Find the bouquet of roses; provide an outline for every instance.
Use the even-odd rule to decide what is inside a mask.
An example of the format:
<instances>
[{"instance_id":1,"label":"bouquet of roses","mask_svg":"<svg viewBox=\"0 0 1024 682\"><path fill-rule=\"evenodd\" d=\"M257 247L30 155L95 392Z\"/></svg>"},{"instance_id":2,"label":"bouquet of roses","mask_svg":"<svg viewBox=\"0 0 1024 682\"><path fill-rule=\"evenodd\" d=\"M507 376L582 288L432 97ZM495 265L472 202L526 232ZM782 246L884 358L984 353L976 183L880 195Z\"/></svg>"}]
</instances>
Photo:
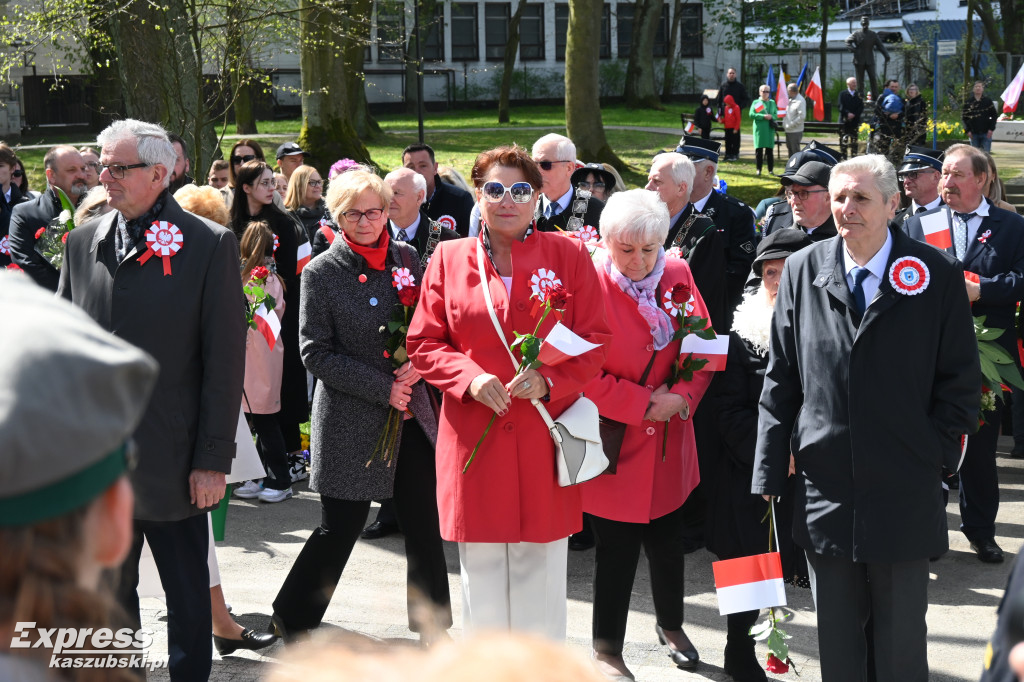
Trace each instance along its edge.
<instances>
[{"instance_id":1,"label":"bouquet of roses","mask_svg":"<svg viewBox=\"0 0 1024 682\"><path fill-rule=\"evenodd\" d=\"M60 201L62 210L58 216L50 221L45 227L40 227L35 234L35 250L47 260L55 269L60 270L63 263L64 251L68 233L75 227L73 219L75 207L61 188L53 187Z\"/></svg>"},{"instance_id":2,"label":"bouquet of roses","mask_svg":"<svg viewBox=\"0 0 1024 682\"><path fill-rule=\"evenodd\" d=\"M257 266L252 269L249 281L242 287L247 300L245 313L246 323L252 329L260 332L266 340L269 347L272 351L280 334L281 328L279 317L272 312L276 305L276 301L273 296L267 293L264 288L271 273L266 266Z\"/></svg>"},{"instance_id":3,"label":"bouquet of roses","mask_svg":"<svg viewBox=\"0 0 1024 682\"><path fill-rule=\"evenodd\" d=\"M392 319L380 327L379 332L391 334L385 343L384 357L390 358L394 367L398 368L408 361L408 355L406 347L408 328L418 302L420 289L409 268L392 268L393 280L392 285L396 288L399 301L394 307ZM399 410L390 406L384 428L366 465L368 467L378 456L390 466L394 456L397 442L403 420L414 415L408 410Z\"/></svg>"}]
</instances>

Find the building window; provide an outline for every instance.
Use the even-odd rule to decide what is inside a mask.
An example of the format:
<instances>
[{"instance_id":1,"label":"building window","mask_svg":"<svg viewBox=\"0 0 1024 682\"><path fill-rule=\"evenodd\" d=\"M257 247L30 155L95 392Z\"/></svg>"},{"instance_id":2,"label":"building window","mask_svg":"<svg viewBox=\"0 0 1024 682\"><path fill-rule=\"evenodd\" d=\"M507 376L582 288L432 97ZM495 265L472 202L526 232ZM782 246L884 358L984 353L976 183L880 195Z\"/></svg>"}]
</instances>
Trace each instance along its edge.
<instances>
[{"instance_id":1,"label":"building window","mask_svg":"<svg viewBox=\"0 0 1024 682\"><path fill-rule=\"evenodd\" d=\"M451 3L451 19L452 61L475 61L479 60L477 3Z\"/></svg>"},{"instance_id":2,"label":"building window","mask_svg":"<svg viewBox=\"0 0 1024 682\"><path fill-rule=\"evenodd\" d=\"M377 29L378 63L399 62L403 60L405 48L404 3L396 2L378 2L377 7Z\"/></svg>"},{"instance_id":3,"label":"building window","mask_svg":"<svg viewBox=\"0 0 1024 682\"><path fill-rule=\"evenodd\" d=\"M568 4L556 4L555 9L556 60L564 62L567 39L567 31L569 16L569 9ZM611 55L611 36L610 25L611 11L610 4L606 3L603 5L599 54L599 59L609 59Z\"/></svg>"},{"instance_id":4,"label":"building window","mask_svg":"<svg viewBox=\"0 0 1024 682\"><path fill-rule=\"evenodd\" d=\"M628 58L633 37L634 15L635 5L620 2L617 6L617 21L618 29L617 34L618 52L619 58ZM667 53L668 17L668 4L663 5L653 46L653 57L665 57Z\"/></svg>"},{"instance_id":5,"label":"building window","mask_svg":"<svg viewBox=\"0 0 1024 682\"><path fill-rule=\"evenodd\" d=\"M668 35L670 30L669 13L669 8L668 3L662 4L662 10L658 25L653 47L653 57L666 57L668 48Z\"/></svg>"},{"instance_id":6,"label":"building window","mask_svg":"<svg viewBox=\"0 0 1024 682\"><path fill-rule=\"evenodd\" d=\"M697 3L687 3L681 5L680 40L680 56L700 58L704 57L704 41L702 15L704 5Z\"/></svg>"},{"instance_id":7,"label":"building window","mask_svg":"<svg viewBox=\"0 0 1024 682\"><path fill-rule=\"evenodd\" d=\"M508 41L508 31L510 20L510 4L504 3L486 3L485 8L485 25L486 61L500 61L504 59L505 48Z\"/></svg>"},{"instance_id":8,"label":"building window","mask_svg":"<svg viewBox=\"0 0 1024 682\"><path fill-rule=\"evenodd\" d=\"M519 28L520 38L520 59L524 61L537 60L545 60L544 27L544 3L536 3L526 5L522 15Z\"/></svg>"},{"instance_id":9,"label":"building window","mask_svg":"<svg viewBox=\"0 0 1024 682\"><path fill-rule=\"evenodd\" d=\"M423 60L427 61L444 62L444 26L443 7L440 2L434 5L434 15L420 14L420 33L422 42L421 53Z\"/></svg>"}]
</instances>

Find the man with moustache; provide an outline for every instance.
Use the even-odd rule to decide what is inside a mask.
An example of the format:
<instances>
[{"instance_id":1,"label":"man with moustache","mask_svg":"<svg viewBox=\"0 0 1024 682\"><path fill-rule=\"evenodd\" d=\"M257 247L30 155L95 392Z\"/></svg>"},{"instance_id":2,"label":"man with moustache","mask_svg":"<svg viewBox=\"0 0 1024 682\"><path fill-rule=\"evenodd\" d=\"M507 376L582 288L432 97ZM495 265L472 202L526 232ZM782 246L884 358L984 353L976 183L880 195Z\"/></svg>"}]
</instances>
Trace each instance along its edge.
<instances>
[{"instance_id":1,"label":"man with moustache","mask_svg":"<svg viewBox=\"0 0 1024 682\"><path fill-rule=\"evenodd\" d=\"M893 223L901 227L911 216L937 208L943 203L939 193L939 183L944 155L942 151L920 146L908 145L902 163L898 171L898 176L903 185L905 194L912 202L897 212Z\"/></svg>"},{"instance_id":2,"label":"man with moustache","mask_svg":"<svg viewBox=\"0 0 1024 682\"><path fill-rule=\"evenodd\" d=\"M12 261L24 270L32 280L43 287L56 292L59 280L59 271L36 250L36 232L58 218L64 210L59 191L69 200L71 206L75 206L88 190L86 164L81 154L73 146L61 145L50 148L44 157L44 165L48 186L46 190L33 200L15 206L10 223L10 240Z\"/></svg>"},{"instance_id":3,"label":"man with moustache","mask_svg":"<svg viewBox=\"0 0 1024 682\"><path fill-rule=\"evenodd\" d=\"M939 186L942 199L946 205L909 218L902 228L911 237L943 249L962 263L967 293L972 304L972 316L986 316L986 327L1007 330L997 341L1020 368L1014 324L1017 304L1024 296L1024 217L995 207L983 194L990 168L983 151L965 144L956 144L945 152ZM1000 563L1005 558L995 539L995 521L999 503L996 449L1004 402L997 398L995 410L984 413L984 424L969 439L966 452L959 469L961 529L981 562Z\"/></svg>"}]
</instances>

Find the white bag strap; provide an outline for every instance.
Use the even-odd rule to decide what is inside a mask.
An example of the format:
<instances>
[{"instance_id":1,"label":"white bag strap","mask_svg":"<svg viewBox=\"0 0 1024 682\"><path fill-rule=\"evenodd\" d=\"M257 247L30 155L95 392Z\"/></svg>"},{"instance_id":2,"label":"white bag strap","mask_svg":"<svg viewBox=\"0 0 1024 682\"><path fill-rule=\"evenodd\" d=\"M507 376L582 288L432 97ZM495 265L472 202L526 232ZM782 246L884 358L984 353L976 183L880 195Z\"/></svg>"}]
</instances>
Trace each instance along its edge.
<instances>
[{"instance_id":1,"label":"white bag strap","mask_svg":"<svg viewBox=\"0 0 1024 682\"><path fill-rule=\"evenodd\" d=\"M507 351L514 368L515 373L519 371L520 365L508 345L504 334L496 315L488 285L485 264L485 255L482 243L478 238L477 245L477 261L480 277L480 284L492 323L502 343L503 348ZM532 404L536 407L541 417L555 440L560 443L561 438L549 413L540 401L536 399L531 399Z\"/></svg>"},{"instance_id":2,"label":"white bag strap","mask_svg":"<svg viewBox=\"0 0 1024 682\"><path fill-rule=\"evenodd\" d=\"M772 527L774 532L775 538L775 551L780 551L780 548L778 536L778 529L775 516L774 504L775 502L775 496L771 496L770 509L772 523Z\"/></svg>"}]
</instances>

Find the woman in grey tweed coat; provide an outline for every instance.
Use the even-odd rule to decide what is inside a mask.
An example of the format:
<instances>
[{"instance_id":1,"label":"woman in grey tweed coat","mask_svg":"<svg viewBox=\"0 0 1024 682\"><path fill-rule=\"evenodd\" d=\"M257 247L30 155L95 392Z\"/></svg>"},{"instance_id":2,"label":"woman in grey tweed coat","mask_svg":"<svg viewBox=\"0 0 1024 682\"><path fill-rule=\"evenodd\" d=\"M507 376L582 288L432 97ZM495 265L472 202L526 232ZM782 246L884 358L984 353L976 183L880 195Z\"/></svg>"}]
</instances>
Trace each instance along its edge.
<instances>
[{"instance_id":1,"label":"woman in grey tweed coat","mask_svg":"<svg viewBox=\"0 0 1024 682\"><path fill-rule=\"evenodd\" d=\"M364 171L350 171L333 181L327 197L328 208L342 231L327 252L313 260L303 271L300 310L300 350L305 366L318 380L314 396L311 430L312 475L310 488L321 495L322 520L306 543L274 601L273 626L286 638L319 625L366 519L373 499L394 498L399 523L406 537L409 627L427 640L441 633L452 624L446 564L439 529L433 452L438 423L425 384L408 362L395 370L385 353L386 325L399 301L391 270L407 266L418 284L422 273L414 247L391 240L385 228L392 191L379 177ZM415 415L403 421L397 453L391 463L371 457L392 406Z\"/></svg>"}]
</instances>

